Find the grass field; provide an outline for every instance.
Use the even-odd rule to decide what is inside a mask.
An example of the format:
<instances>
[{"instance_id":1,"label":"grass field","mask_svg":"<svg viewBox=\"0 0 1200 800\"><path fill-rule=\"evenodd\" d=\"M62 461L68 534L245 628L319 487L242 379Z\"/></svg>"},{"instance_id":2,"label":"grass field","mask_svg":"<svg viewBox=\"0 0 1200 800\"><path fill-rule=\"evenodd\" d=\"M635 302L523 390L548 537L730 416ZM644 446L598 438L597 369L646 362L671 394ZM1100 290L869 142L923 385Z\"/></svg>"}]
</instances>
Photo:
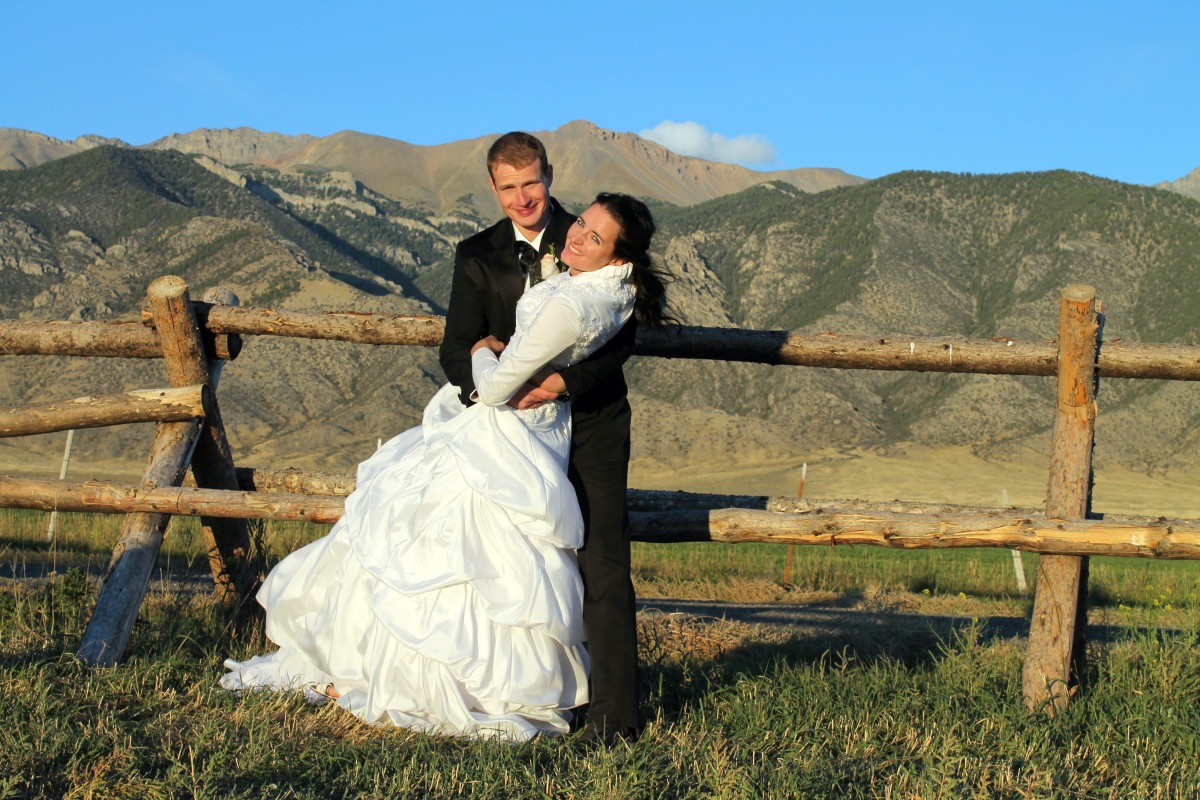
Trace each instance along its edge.
<instances>
[{"instance_id":1,"label":"grass field","mask_svg":"<svg viewBox=\"0 0 1200 800\"><path fill-rule=\"evenodd\" d=\"M170 583L154 581L122 666L109 670L85 670L71 656L90 611L97 570L107 561L121 518L63 514L54 546L44 543L48 515L0 509L0 568L7 574L49 575L38 579L0 579L0 682L5 698L0 735L0 798L349 798L353 797L488 798L1187 798L1200 796L1200 564L1111 558L1091 559L1092 636L1083 683L1065 713L1053 718L1026 710L1020 699L1023 641L999 620L1021 622L1031 603L1017 593L1011 553L993 550L895 552L871 547L794 548L789 585L782 586L787 547L770 545L634 545L635 580L640 597L793 604L842 612L834 627L763 625L658 613L638 617L644 732L637 742L606 748L555 738L518 746L450 739L364 726L334 706L309 707L299 697L261 694L235 698L217 689L222 660L268 650L259 622L230 626L206 595L173 591ZM165 574L205 571L196 520L176 519L159 560ZM255 531L272 560L325 532L321 526L271 523ZM856 456L843 466L846 478L883 469ZM871 496L867 491L840 491L831 466L821 496ZM1023 567L1031 584L1037 556L1023 554ZM1009 489L1014 505L1028 502L1016 482ZM692 485L685 488L746 491L745 487Z\"/></svg>"},{"instance_id":2,"label":"grass field","mask_svg":"<svg viewBox=\"0 0 1200 800\"><path fill-rule=\"evenodd\" d=\"M557 738L516 746L448 739L362 725L334 706L316 708L291 695L230 696L215 688L223 657L248 655L266 648L258 626L231 629L205 597L152 592L135 629L126 663L112 670L83 669L70 655L88 609L90 593L80 571L9 586L0 595L0 683L6 695L0 737L0 797L143 798L343 798L358 797L485 798L938 798L1186 798L1200 792L1200 659L1193 613L1183 628L1159 629L1159 618L1146 612L1112 639L1091 645L1084 688L1058 718L1029 713L1020 702L1021 645L967 619L953 630L880 623L845 632L833 650L829 639L804 632L667 616L644 616L640 623L644 731L638 742L605 748Z\"/></svg>"}]
</instances>

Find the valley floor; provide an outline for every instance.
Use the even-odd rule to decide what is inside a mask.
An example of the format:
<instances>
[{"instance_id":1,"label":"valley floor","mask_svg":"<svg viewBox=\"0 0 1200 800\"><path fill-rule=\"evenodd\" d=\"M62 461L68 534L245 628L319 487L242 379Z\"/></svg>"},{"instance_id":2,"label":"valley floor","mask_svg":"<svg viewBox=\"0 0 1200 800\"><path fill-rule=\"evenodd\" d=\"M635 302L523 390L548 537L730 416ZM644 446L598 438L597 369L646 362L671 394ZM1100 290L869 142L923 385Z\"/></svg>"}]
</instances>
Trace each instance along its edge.
<instances>
[{"instance_id":1,"label":"valley floor","mask_svg":"<svg viewBox=\"0 0 1200 800\"><path fill-rule=\"evenodd\" d=\"M648 458L635 459L630 466L631 488L740 494L790 496L797 493L803 463L808 465L803 496L822 499L849 498L953 503L967 505L1037 507L1044 505L1049 466L1049 454L1026 449L1013 461L984 460L965 447L934 448L917 445L899 445L884 452L855 448L818 450L769 463L756 463L750 453L731 463L727 457L697 458L695 465L679 466ZM1200 518L1200 467L1150 475L1118 465L1102 465L1096 469L1093 506L1095 512L1192 519ZM37 455L10 442L0 442L0 475L57 479L62 464L58 456ZM75 456L68 477L72 480L137 481L143 464L133 459L108 460ZM314 468L300 459L276 464L253 464L257 466ZM335 466L324 464L315 468L352 471L354 463Z\"/></svg>"},{"instance_id":2,"label":"valley floor","mask_svg":"<svg viewBox=\"0 0 1200 800\"><path fill-rule=\"evenodd\" d=\"M651 459L640 459L631 464L631 485L638 488L739 494L791 496L797 493L803 463L808 464L803 495L812 498L849 498L953 503L967 505L1037 507L1044 506L1049 467L1049 455L1026 450L1018 461L985 461L965 447L932 448L908 445L892 448L888 455L857 449L815 451L808 455L767 464L712 462L674 469ZM1200 518L1200 473L1179 471L1155 477L1119 466L1096 468L1093 507L1094 512L1174 518Z\"/></svg>"}]
</instances>

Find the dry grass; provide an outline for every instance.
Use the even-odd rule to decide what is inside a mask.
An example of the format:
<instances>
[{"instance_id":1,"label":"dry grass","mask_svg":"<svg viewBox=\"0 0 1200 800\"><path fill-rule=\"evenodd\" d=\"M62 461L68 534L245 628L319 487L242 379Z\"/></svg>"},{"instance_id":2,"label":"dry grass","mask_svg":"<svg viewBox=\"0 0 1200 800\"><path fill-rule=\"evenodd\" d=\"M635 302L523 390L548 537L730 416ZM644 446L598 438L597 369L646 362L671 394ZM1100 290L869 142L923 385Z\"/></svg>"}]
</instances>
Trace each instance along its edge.
<instances>
[{"instance_id":1,"label":"dry grass","mask_svg":"<svg viewBox=\"0 0 1200 800\"><path fill-rule=\"evenodd\" d=\"M441 738L362 725L333 705L313 709L295 696L261 693L235 698L215 689L221 658L266 648L258 627L236 630L226 625L207 597L151 592L136 630L127 662L115 670L84 670L69 655L91 597L77 572L45 581L0 583L0 684L8 698L0 727L0 797L108 797L335 798L347 797L500 798L918 798L1071 797L1184 798L1199 789L1200 655L1194 634L1159 636L1158 619L1145 611L1146 628L1091 648L1087 688L1057 720L1027 713L1019 698L1022 645L964 617L955 622L909 614L832 611L821 624L771 625L647 611L638 617L645 729L638 742L606 749L547 739L518 747ZM938 601L879 589L863 601L882 610Z\"/></svg>"},{"instance_id":2,"label":"dry grass","mask_svg":"<svg viewBox=\"0 0 1200 800\"><path fill-rule=\"evenodd\" d=\"M884 452L855 448L816 450L757 464L744 461L733 465L726 459L703 461L687 467L670 468L648 458L631 464L631 484L637 488L759 495L794 496L799 487L802 462L808 465L803 496L817 498L851 498L955 503L966 505L1001 505L1004 495L1012 506L1037 507L1044 505L1049 466L1048 441L1045 447L1016 449L1011 460L986 460L965 447L929 447L899 444ZM1178 518L1200 518L1200 496L1195 491L1200 475L1195 468L1151 476L1114 463L1097 468L1092 507L1095 511Z\"/></svg>"}]
</instances>

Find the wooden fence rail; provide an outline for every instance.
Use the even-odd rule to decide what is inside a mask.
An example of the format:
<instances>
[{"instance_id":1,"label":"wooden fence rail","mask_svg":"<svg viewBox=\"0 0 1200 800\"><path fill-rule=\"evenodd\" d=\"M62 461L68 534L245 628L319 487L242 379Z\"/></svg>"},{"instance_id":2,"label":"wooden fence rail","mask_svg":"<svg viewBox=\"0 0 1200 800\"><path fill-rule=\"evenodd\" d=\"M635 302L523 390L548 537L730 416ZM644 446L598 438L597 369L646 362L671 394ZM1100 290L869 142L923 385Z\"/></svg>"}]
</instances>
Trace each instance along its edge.
<instances>
[{"instance_id":1,"label":"wooden fence rail","mask_svg":"<svg viewBox=\"0 0 1200 800\"><path fill-rule=\"evenodd\" d=\"M129 392L81 397L69 400L14 407L0 407L0 438L23 436L73 429L100 427L139 422L183 421L191 418L208 416L212 401L212 395L208 385L199 384L177 388L133 390Z\"/></svg>"},{"instance_id":2,"label":"wooden fence rail","mask_svg":"<svg viewBox=\"0 0 1200 800\"><path fill-rule=\"evenodd\" d=\"M626 499L627 508L631 513L677 511L711 511L730 508L789 513L828 513L832 510L877 512L922 515L972 516L1003 514L1021 518L1037 517L1045 513L1042 509L1019 507L964 506L960 504L916 502L896 500L867 500L855 498L829 499L807 497L723 494L656 490L628 489ZM340 473L290 468L283 470L245 467L237 469L239 489L248 492L347 496L355 489L356 477L353 473ZM1106 513L1102 515L1090 515L1092 519L1149 527L1165 524L1179 528L1200 528L1200 519L1176 519ZM710 540L708 534L686 539L692 541Z\"/></svg>"},{"instance_id":3,"label":"wooden fence rail","mask_svg":"<svg viewBox=\"0 0 1200 800\"><path fill-rule=\"evenodd\" d=\"M754 542L811 545L869 545L903 550L990 547L1052 555L1103 555L1166 559L1200 559L1200 522L1189 520L1090 520L1054 518L1012 509L958 509L950 505L937 512L872 511L838 506L839 501L810 501L807 511L766 510L735 508L631 512L631 537L636 541L663 543L712 541L730 543ZM91 481L84 482L0 477L0 495L3 506L63 512L114 513L152 512L176 515L285 520L332 524L342 516L345 496L276 492L235 491Z\"/></svg>"},{"instance_id":4,"label":"wooden fence rail","mask_svg":"<svg viewBox=\"0 0 1200 800\"><path fill-rule=\"evenodd\" d=\"M635 355L849 369L1053 376L1057 366L1056 342L944 337L834 335L684 326L669 334L639 331ZM393 345L434 346L440 344L444 327L443 318L336 312L305 312L252 308L222 307L196 302L197 317L208 322L205 330L214 335L212 347L220 359L233 360L241 346L230 335L268 335ZM130 322L40 323L0 320L0 355L42 354L105 357L162 358L162 352L151 330ZM1096 368L1100 377L1200 380L1200 346L1114 341L1103 343Z\"/></svg>"},{"instance_id":5,"label":"wooden fence rail","mask_svg":"<svg viewBox=\"0 0 1200 800\"><path fill-rule=\"evenodd\" d=\"M164 358L163 350L154 329L133 321L53 322L34 322L15 320L0 320L0 355L41 355L151 359ZM241 351L241 339L224 334L206 337L206 349L221 360L233 360Z\"/></svg>"},{"instance_id":6,"label":"wooden fence rail","mask_svg":"<svg viewBox=\"0 0 1200 800\"><path fill-rule=\"evenodd\" d=\"M1057 401L1048 500L1045 510L964 508L950 505L687 495L632 491L628 499L634 538L644 541L756 541L822 545L863 544L893 548L997 547L1041 553L1023 692L1029 705L1057 712L1067 700L1082 657L1086 612L1087 556L1104 554L1165 559L1200 558L1200 523L1130 518L1088 519L1096 377L1200 380L1200 346L1099 341L1094 289L1072 285L1061 293L1058 337L1053 341L894 336L847 336L684 326L668 333L638 332L637 355L832 368L1055 376ZM337 340L380 345L436 346L442 341L442 318L239 308L231 293L210 289L202 302L191 302L183 280L171 275L151 283L141 322L43 323L0 321L0 354L42 354L164 359L172 387L197 386L208 392L203 421L160 422L142 484L81 483L0 478L0 506L129 514L79 653L89 664L115 663L122 653L169 515L201 515L215 583L228 603L246 594L247 518L336 521L354 484L354 475L293 470L235 469L214 393L222 364L238 355L244 335L265 335ZM0 410L0 421L24 414L26 430L49 424L28 407ZM181 486L189 464L197 487ZM112 401L120 408L134 405L128 398Z\"/></svg>"}]
</instances>

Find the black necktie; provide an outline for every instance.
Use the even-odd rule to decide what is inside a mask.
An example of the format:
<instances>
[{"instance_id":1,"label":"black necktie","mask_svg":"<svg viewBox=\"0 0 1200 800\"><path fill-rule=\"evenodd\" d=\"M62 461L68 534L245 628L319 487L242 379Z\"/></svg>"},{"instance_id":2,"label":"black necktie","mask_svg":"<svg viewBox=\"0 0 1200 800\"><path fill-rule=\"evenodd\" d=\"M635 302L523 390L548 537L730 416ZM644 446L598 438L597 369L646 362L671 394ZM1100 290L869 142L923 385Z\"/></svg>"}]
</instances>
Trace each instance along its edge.
<instances>
[{"instance_id":1,"label":"black necktie","mask_svg":"<svg viewBox=\"0 0 1200 800\"><path fill-rule=\"evenodd\" d=\"M533 276L532 269L537 262L539 258L537 250L531 245L524 241L516 241L514 244L514 254L522 266L522 270L529 280L531 286L533 282Z\"/></svg>"}]
</instances>

